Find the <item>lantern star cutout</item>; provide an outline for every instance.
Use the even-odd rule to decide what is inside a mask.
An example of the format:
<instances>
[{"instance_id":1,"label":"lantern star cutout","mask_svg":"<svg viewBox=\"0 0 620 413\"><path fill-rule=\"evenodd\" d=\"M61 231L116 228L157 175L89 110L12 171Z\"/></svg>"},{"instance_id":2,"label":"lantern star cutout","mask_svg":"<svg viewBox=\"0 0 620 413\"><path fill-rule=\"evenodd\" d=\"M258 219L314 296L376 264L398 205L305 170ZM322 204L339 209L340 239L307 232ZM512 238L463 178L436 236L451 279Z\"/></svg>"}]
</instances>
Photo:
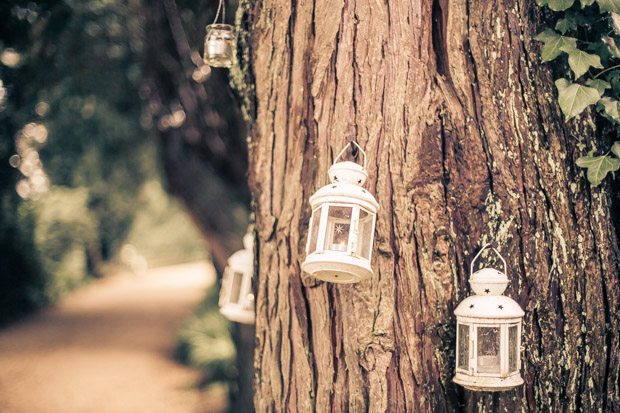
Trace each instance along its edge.
<instances>
[{"instance_id":1,"label":"lantern star cutout","mask_svg":"<svg viewBox=\"0 0 620 413\"><path fill-rule=\"evenodd\" d=\"M490 288L489 290L488 288L483 291L488 294L490 293Z\"/></svg>"},{"instance_id":2,"label":"lantern star cutout","mask_svg":"<svg viewBox=\"0 0 620 413\"><path fill-rule=\"evenodd\" d=\"M344 230L344 226L340 224L337 224L335 227L335 232L340 235L343 234Z\"/></svg>"},{"instance_id":3,"label":"lantern star cutout","mask_svg":"<svg viewBox=\"0 0 620 413\"><path fill-rule=\"evenodd\" d=\"M500 305L499 304L498 309L502 310L503 309L503 305Z\"/></svg>"}]
</instances>

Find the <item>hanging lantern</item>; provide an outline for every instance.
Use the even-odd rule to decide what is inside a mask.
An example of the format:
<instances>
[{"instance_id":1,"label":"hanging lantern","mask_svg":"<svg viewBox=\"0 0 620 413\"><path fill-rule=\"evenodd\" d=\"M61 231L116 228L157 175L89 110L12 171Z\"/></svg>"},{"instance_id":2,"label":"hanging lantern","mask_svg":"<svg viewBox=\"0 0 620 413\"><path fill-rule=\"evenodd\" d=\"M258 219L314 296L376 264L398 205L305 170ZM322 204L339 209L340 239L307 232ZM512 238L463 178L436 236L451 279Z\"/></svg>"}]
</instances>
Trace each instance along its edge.
<instances>
[{"instance_id":1,"label":"hanging lantern","mask_svg":"<svg viewBox=\"0 0 620 413\"><path fill-rule=\"evenodd\" d=\"M373 272L370 266L376 217L379 206L373 195L362 187L367 180L366 155L356 142L352 142L363 155L363 166L353 162L338 162L339 158L343 155L348 145L339 153L328 172L331 183L319 189L310 199L312 214L309 226L310 230L306 250L307 256L301 267L303 271L321 280L336 283L355 283L371 276Z\"/></svg>"},{"instance_id":2,"label":"hanging lantern","mask_svg":"<svg viewBox=\"0 0 620 413\"><path fill-rule=\"evenodd\" d=\"M228 261L228 265L224 272L219 300L220 312L231 321L247 324L253 324L255 316L254 313L254 296L252 290L252 278L254 267L253 253L252 249L253 245L253 235L249 233L244 236L243 242L244 244L244 249L236 252L229 257Z\"/></svg>"},{"instance_id":3,"label":"hanging lantern","mask_svg":"<svg viewBox=\"0 0 620 413\"><path fill-rule=\"evenodd\" d=\"M504 263L504 272L489 268L484 268L473 274L474 262L490 244L486 244L475 257L471 264L469 283L475 294L462 301L455 310L457 323L456 372L452 381L468 389L478 391L498 391L507 390L524 383L520 373L521 329L524 312L516 301L503 295L508 283L506 262L496 249L492 248Z\"/></svg>"},{"instance_id":4,"label":"hanging lantern","mask_svg":"<svg viewBox=\"0 0 620 413\"><path fill-rule=\"evenodd\" d=\"M227 68L232 67L236 53L236 44L233 26L223 23L216 23L221 9L223 10L222 15L222 22L225 20L225 5L223 0L220 0L214 23L210 25L206 26L206 33L204 49L204 62L208 65L214 67L223 67Z\"/></svg>"}]
</instances>

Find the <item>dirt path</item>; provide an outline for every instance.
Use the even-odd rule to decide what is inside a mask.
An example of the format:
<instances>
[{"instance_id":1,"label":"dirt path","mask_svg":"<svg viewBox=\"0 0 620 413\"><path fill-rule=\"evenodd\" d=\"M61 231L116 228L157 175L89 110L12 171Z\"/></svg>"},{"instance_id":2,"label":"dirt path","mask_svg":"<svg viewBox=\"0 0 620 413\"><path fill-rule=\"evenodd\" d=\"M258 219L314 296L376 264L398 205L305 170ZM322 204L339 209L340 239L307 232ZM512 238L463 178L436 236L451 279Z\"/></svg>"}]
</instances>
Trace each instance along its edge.
<instances>
[{"instance_id":1,"label":"dirt path","mask_svg":"<svg viewBox=\"0 0 620 413\"><path fill-rule=\"evenodd\" d=\"M202 298L206 287L214 281L213 271L206 262L151 269L143 275L119 275L99 280L69 297L58 305L0 332L0 413L167 413L204 412L204 401L195 386L199 373L173 362L171 357L176 329Z\"/></svg>"}]
</instances>

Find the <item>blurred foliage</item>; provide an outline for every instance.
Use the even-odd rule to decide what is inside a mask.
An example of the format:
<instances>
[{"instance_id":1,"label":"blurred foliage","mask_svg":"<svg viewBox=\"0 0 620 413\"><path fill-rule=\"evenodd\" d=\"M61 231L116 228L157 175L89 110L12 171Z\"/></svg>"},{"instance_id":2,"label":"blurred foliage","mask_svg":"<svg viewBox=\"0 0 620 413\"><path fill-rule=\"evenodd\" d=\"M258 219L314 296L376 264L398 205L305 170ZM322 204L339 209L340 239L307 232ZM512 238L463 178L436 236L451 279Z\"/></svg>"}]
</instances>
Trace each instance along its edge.
<instances>
[{"instance_id":1,"label":"blurred foliage","mask_svg":"<svg viewBox=\"0 0 620 413\"><path fill-rule=\"evenodd\" d=\"M5 320L45 302L82 283L121 247L131 226L135 213L140 207L139 190L145 180L152 179L157 173L154 143L147 135L148 123L142 115L140 55L144 41L139 1L95 1L61 0L27 1L9 0L0 3L0 150L0 249L1 257L0 300Z\"/></svg>"},{"instance_id":2,"label":"blurred foliage","mask_svg":"<svg viewBox=\"0 0 620 413\"><path fill-rule=\"evenodd\" d=\"M44 267L51 277L46 289L48 297L55 299L85 282L85 276L88 272L87 265L87 249L96 243L97 225L94 214L87 207L89 193L85 188L52 187L49 191L45 192L37 201L24 203L20 208L30 210L28 214L32 214L35 220L34 239Z\"/></svg>"},{"instance_id":3,"label":"blurred foliage","mask_svg":"<svg viewBox=\"0 0 620 413\"><path fill-rule=\"evenodd\" d=\"M219 312L218 303L219 286L210 287L204 300L193 316L187 319L179 331L176 352L176 357L186 364L199 368L203 373L203 385L219 381L231 381L237 374L234 362L235 358L235 347L229 332L230 323Z\"/></svg>"},{"instance_id":4,"label":"blurred foliage","mask_svg":"<svg viewBox=\"0 0 620 413\"><path fill-rule=\"evenodd\" d=\"M161 265L166 265L194 260L209 259L204 240L188 216L183 210L176 199L169 197L158 180L152 180L145 183L141 190L139 196L140 204L144 206L137 212L129 233L126 239L126 243L134 247L148 262L150 267Z\"/></svg>"}]
</instances>

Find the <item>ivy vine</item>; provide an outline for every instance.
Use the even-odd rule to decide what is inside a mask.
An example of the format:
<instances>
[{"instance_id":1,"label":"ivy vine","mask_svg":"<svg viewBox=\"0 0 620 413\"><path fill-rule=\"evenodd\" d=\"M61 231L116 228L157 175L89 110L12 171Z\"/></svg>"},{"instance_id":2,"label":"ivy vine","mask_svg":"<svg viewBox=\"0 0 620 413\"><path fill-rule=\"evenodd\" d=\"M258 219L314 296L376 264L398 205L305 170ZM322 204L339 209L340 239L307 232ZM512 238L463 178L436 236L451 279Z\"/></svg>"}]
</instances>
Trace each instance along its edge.
<instances>
[{"instance_id":1,"label":"ivy vine","mask_svg":"<svg viewBox=\"0 0 620 413\"><path fill-rule=\"evenodd\" d=\"M620 0L536 0L538 6L550 8L555 18L555 27L546 29L534 38L544 43L541 56L543 62L549 62L559 57L567 59L572 75L556 80L555 84L558 91L558 102L566 121L578 116L587 108L594 105L597 113L606 120L615 131L616 137L620 136ZM596 155L597 148L590 150L587 155L579 158L576 163L580 167L587 169L586 177L593 186L598 186L609 173L613 174L620 169L620 139L611 146L607 153ZM585 151L585 145L580 141L578 148Z\"/></svg>"}]
</instances>

